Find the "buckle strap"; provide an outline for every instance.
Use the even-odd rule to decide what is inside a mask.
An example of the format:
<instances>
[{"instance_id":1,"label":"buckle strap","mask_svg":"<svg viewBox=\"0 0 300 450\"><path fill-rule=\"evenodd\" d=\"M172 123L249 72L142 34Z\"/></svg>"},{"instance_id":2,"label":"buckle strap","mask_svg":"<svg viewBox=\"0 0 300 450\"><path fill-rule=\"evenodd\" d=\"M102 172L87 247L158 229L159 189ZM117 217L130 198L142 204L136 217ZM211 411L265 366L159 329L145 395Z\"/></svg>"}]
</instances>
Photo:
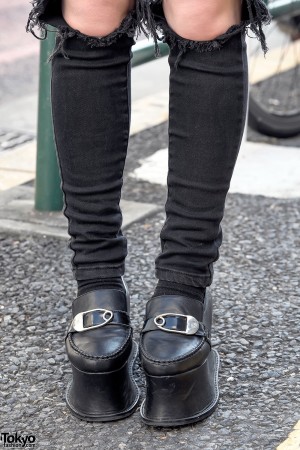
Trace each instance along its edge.
<instances>
[{"instance_id":1,"label":"buckle strap","mask_svg":"<svg viewBox=\"0 0 300 450\"><path fill-rule=\"evenodd\" d=\"M144 326L141 332L143 333L154 330L160 329L166 332L171 332L188 335L196 335L204 337L210 342L210 333L203 323L198 321L195 317L189 315L185 315L172 313L164 313L148 319L144 322Z\"/></svg>"},{"instance_id":2,"label":"buckle strap","mask_svg":"<svg viewBox=\"0 0 300 450\"><path fill-rule=\"evenodd\" d=\"M78 313L73 319L71 324L68 330L68 333L73 332L82 332L93 329L102 327L109 324L117 324L130 325L130 319L128 314L124 311L114 310L116 311L110 311L112 310L98 308Z\"/></svg>"}]
</instances>

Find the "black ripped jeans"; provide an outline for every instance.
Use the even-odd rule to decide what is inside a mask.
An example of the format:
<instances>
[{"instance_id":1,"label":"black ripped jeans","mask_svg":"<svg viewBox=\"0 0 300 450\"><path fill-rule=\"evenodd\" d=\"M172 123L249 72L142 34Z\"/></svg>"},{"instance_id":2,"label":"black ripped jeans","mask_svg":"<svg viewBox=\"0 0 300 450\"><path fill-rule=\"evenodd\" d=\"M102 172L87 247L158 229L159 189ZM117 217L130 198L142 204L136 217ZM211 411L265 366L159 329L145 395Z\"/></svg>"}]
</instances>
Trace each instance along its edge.
<instances>
[{"instance_id":1,"label":"black ripped jeans","mask_svg":"<svg viewBox=\"0 0 300 450\"><path fill-rule=\"evenodd\" d=\"M137 0L136 6L121 23L119 28L106 37L89 37L69 27L62 17L59 0L36 0L26 28L32 31L36 24L45 32L49 23L57 28L56 48L51 58L52 66L51 98L55 137L65 202L64 213L68 219L71 248L74 252L72 267L76 280L86 280L124 275L127 252L127 238L122 232L122 213L119 206L130 127L131 89L131 62L135 33L143 31L153 36L158 54L157 40L163 40L169 44L170 88L168 197L166 204L166 220L161 231L161 251L155 261L155 273L157 278L195 286L207 287L212 283L214 262L218 259L222 238L221 222L223 217L225 201L239 150L246 117L248 76L245 35L249 27L260 39L263 50L267 50L261 25L270 21L268 10L261 0L244 0L242 22L211 41L190 41L179 36L169 27L163 13L162 0Z\"/></svg>"}]
</instances>

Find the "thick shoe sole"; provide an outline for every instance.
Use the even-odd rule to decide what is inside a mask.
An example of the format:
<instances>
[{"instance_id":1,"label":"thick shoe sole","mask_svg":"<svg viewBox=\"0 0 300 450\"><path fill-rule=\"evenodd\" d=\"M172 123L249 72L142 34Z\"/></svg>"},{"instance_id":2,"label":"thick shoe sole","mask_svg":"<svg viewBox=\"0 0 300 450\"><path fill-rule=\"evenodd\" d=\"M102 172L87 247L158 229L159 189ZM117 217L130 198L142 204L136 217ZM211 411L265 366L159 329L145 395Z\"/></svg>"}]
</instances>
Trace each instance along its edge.
<instances>
[{"instance_id":1,"label":"thick shoe sole","mask_svg":"<svg viewBox=\"0 0 300 450\"><path fill-rule=\"evenodd\" d=\"M134 411L138 402L140 393L137 385L133 377L133 369L138 353L138 345L133 341L131 354L125 365L117 371L101 373L92 373L82 372L72 365L73 378L67 387L66 396L66 403L73 415L82 420L90 422L106 422L120 420L130 416Z\"/></svg>"},{"instance_id":2,"label":"thick shoe sole","mask_svg":"<svg viewBox=\"0 0 300 450\"><path fill-rule=\"evenodd\" d=\"M218 376L220 361L218 353L215 349L212 349L206 361L200 366L188 372L176 375L168 376L151 376L146 373L146 380L147 390L146 397L141 406L140 411L142 420L145 424L158 427L181 426L191 424L203 420L212 414L217 407L219 399Z\"/></svg>"}]
</instances>

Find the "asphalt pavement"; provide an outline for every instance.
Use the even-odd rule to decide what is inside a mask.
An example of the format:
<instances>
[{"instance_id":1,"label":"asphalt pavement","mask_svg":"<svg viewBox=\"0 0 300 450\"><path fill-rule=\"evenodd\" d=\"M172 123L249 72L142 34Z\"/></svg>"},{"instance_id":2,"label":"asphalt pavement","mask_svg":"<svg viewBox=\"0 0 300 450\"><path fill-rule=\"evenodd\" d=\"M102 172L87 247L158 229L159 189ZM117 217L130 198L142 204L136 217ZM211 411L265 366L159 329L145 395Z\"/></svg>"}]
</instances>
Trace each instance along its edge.
<instances>
[{"instance_id":1,"label":"asphalt pavement","mask_svg":"<svg viewBox=\"0 0 300 450\"><path fill-rule=\"evenodd\" d=\"M66 387L71 375L64 348L64 334L71 315L71 304L76 292L76 286L70 268L71 251L67 239L28 231L1 231L1 359L1 432L14 433L35 437L36 448L74 449L87 448L99 449L160 450L182 449L229 450L274 450L287 436L299 419L299 365L300 349L299 326L300 315L299 302L299 249L300 197L285 198L229 193L227 199L225 216L223 222L224 239L211 290L214 300L214 317L213 342L221 356L220 386L221 398L219 408L213 416L201 423L179 429L156 429L142 424L138 409L131 418L113 424L85 423L73 417L66 408L64 397ZM131 291L132 317L136 340L143 320L144 308L155 287L154 260L160 249L159 235L164 219L165 186L134 180L130 175L136 165L136 155L142 143L149 142L147 149L148 154L166 144L166 123L131 136L122 197L124 201L146 202L155 205L155 209L142 217L127 224L124 231L128 239L128 253L125 278ZM138 363L135 375L143 396L144 392L144 379Z\"/></svg>"}]
</instances>

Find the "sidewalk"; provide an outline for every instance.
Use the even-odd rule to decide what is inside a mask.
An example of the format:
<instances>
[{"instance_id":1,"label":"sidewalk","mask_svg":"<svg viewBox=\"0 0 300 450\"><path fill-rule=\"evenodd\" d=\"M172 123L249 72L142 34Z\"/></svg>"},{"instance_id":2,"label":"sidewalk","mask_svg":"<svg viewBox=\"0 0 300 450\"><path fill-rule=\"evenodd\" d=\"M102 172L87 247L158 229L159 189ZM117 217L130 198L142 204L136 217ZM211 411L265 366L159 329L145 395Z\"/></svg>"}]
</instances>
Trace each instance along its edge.
<instances>
[{"instance_id":1,"label":"sidewalk","mask_svg":"<svg viewBox=\"0 0 300 450\"><path fill-rule=\"evenodd\" d=\"M285 200L236 194L231 194L228 199L226 216L223 223L225 237L219 262L215 265L215 277L212 291L215 303L214 320L214 345L218 348L222 362L220 377L221 402L218 411L205 422L181 429L156 430L145 426L140 422L138 410L130 419L114 424L87 424L72 417L67 410L64 401L64 392L71 375L64 348L64 333L70 317L70 306L76 290L69 264L71 253L65 240L34 234L27 236L1 232L2 254L2 295L1 306L3 313L2 334L0 347L2 358L1 390L3 397L1 431L31 433L35 435L38 449L49 448L76 450L83 448L115 450L120 449L171 450L175 449L273 450L283 441L299 418L299 293L299 257L295 248L299 239L300 199ZM159 251L159 234L165 216L162 211L130 225L125 231L129 244L126 268L126 278L131 292L133 324L137 338L142 322L145 303L152 293L155 285L153 262ZM144 394L144 381L139 367L135 373L139 386Z\"/></svg>"},{"instance_id":2,"label":"sidewalk","mask_svg":"<svg viewBox=\"0 0 300 450\"><path fill-rule=\"evenodd\" d=\"M138 410L127 420L107 424L82 422L72 416L66 408L64 396L71 374L64 347L65 331L71 317L70 307L76 293L76 283L72 275L70 261L73 254L68 247L67 220L62 213L39 213L33 209L35 165L35 142L11 150L6 160L0 156L0 169L11 175L14 171L24 174L26 184L7 186L0 192L1 290L0 304L1 316L0 433L34 434L37 449L79 450L83 448L106 450L276 450L296 450L299 446L299 364L300 352L299 321L300 267L299 263L300 191L298 172L300 149L247 143L241 149L227 202L222 226L224 235L219 261L215 265L214 281L211 288L215 306L214 313L213 345L218 349L221 358L220 383L221 400L218 410L207 421L179 429L155 429L142 424ZM167 92L163 89L146 98L137 96L134 101L132 132L125 169L121 206L124 220L123 228L128 240L128 253L125 278L131 292L131 314L136 340L142 325L145 305L155 288L154 261L160 250L159 234L165 219L167 152ZM134 373L144 398L144 377L138 364ZM281 444L288 436L295 425L296 445Z\"/></svg>"},{"instance_id":3,"label":"sidewalk","mask_svg":"<svg viewBox=\"0 0 300 450\"><path fill-rule=\"evenodd\" d=\"M218 411L205 422L180 429L157 430L144 426L140 421L138 410L130 419L112 424L85 423L73 418L65 407L64 396L66 385L70 378L70 368L65 356L64 345L64 333L70 317L70 306L76 290L70 267L71 252L67 247L67 239L31 232L23 234L22 215L27 201L27 223L29 210L35 219L30 222L50 228L49 216L37 217L32 212L32 187L23 185L10 207L11 220L20 224L19 235L7 230L0 232L2 264L1 306L3 313L1 347L2 361L1 390L3 396L1 431L31 433L36 436L36 448L74 449L89 448L96 449L161 450L182 449L228 450L274 450L287 436L299 419L299 308L299 244L300 200L299 195L285 199L272 196L232 193L228 195L225 217L223 221L224 239L220 259L215 266L215 275L212 292L215 301L214 322L214 345L218 348L222 363L220 375L221 402ZM124 200L140 203L148 202L150 208L147 215L128 222L125 231L129 244L126 268L126 278L131 292L133 324L137 338L142 323L145 303L152 293L155 285L154 260L160 249L159 235L164 219L165 186L136 178L136 171L140 164L137 157L144 143L148 143L143 152L144 160L166 145L166 123L132 136L124 181ZM143 395L144 382L140 368L137 366L136 377ZM60 217L60 229L65 233L66 218Z\"/></svg>"}]
</instances>

